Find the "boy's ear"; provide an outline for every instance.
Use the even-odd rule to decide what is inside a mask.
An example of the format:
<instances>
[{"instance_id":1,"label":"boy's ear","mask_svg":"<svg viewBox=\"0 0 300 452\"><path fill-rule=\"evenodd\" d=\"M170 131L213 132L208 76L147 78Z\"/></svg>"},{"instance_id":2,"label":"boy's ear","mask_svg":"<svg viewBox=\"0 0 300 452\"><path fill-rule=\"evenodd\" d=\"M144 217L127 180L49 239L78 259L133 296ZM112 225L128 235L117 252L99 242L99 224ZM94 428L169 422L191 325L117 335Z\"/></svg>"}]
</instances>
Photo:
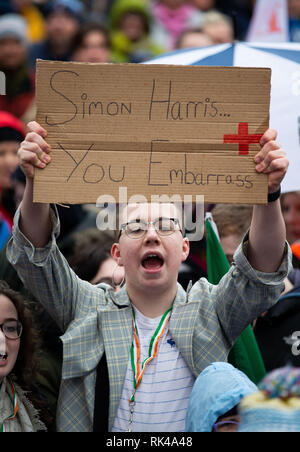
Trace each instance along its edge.
<instances>
[{"instance_id":1,"label":"boy's ear","mask_svg":"<svg viewBox=\"0 0 300 452\"><path fill-rule=\"evenodd\" d=\"M122 259L120 252L119 245L118 243L114 243L112 246L111 250L111 254L112 258L116 261L119 266L123 266Z\"/></svg>"},{"instance_id":2,"label":"boy's ear","mask_svg":"<svg viewBox=\"0 0 300 452\"><path fill-rule=\"evenodd\" d=\"M183 238L182 251L182 262L184 262L187 258L189 254L190 248L189 239L186 237Z\"/></svg>"}]
</instances>

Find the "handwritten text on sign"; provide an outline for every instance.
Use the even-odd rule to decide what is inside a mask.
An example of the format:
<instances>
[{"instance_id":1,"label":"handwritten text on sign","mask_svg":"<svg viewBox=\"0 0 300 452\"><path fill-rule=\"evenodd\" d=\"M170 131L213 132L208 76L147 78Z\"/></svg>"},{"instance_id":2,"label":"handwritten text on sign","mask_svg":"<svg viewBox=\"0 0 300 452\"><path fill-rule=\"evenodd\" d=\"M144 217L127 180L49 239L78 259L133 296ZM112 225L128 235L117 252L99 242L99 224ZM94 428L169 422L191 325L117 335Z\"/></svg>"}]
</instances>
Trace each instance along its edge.
<instances>
[{"instance_id":1,"label":"handwritten text on sign","mask_svg":"<svg viewBox=\"0 0 300 452\"><path fill-rule=\"evenodd\" d=\"M117 196L120 187L127 187L129 195L142 194L150 199L151 194L203 194L207 202L266 203L267 177L255 172L253 156L259 149L259 139L268 127L270 92L270 73L268 69L183 66L95 64L68 63L37 61L37 121L48 130L47 140L52 148L52 163L44 170L37 170L35 176L34 199L39 202L64 202L75 203L94 202L102 193Z\"/></svg>"}]
</instances>

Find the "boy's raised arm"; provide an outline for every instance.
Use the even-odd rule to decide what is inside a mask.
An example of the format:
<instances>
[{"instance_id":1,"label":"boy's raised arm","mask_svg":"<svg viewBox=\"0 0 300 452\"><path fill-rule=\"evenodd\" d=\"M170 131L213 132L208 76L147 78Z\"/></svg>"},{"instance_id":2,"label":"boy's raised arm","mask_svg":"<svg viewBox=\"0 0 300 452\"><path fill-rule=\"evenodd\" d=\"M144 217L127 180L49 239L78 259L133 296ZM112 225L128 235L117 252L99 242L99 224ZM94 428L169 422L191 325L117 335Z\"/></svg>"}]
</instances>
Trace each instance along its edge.
<instances>
[{"instance_id":1,"label":"boy's raised arm","mask_svg":"<svg viewBox=\"0 0 300 452\"><path fill-rule=\"evenodd\" d=\"M254 205L253 214L250 229L249 236L248 259L252 266L257 270L268 273L276 272L281 263L285 246L286 232L279 199L264 205ZM268 129L263 136L261 140L262 149L254 158L256 164L256 171L268 174L269 178L268 185L269 193L276 193L280 188L280 184L284 177L287 171L289 163L285 153L276 141L277 133L274 129Z\"/></svg>"},{"instance_id":2,"label":"boy's raised arm","mask_svg":"<svg viewBox=\"0 0 300 452\"><path fill-rule=\"evenodd\" d=\"M51 232L50 209L49 204L33 203L33 184L34 168L45 168L51 159L49 153L51 148L45 140L47 133L37 122L30 122L28 125L28 132L18 151L19 161L21 167L26 177L26 186L22 203L19 227L22 232L31 243L37 248L45 246L49 239Z\"/></svg>"}]
</instances>

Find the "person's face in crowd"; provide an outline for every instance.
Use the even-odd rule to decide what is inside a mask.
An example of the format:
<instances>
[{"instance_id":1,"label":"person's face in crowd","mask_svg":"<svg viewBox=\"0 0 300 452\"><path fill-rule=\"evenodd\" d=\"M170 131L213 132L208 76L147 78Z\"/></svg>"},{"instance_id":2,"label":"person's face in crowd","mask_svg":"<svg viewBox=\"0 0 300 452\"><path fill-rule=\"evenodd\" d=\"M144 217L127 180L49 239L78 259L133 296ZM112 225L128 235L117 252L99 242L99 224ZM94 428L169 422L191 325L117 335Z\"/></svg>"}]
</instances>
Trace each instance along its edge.
<instances>
[{"instance_id":1,"label":"person's face in crowd","mask_svg":"<svg viewBox=\"0 0 300 452\"><path fill-rule=\"evenodd\" d=\"M288 0L288 8L289 16L295 18L300 18L300 0Z\"/></svg>"},{"instance_id":2,"label":"person's face in crowd","mask_svg":"<svg viewBox=\"0 0 300 452\"><path fill-rule=\"evenodd\" d=\"M3 332L1 326L0 331L0 383L13 369L17 359L20 346L20 338L16 339L10 339L5 336ZM4 322L11 321L18 321L18 316L17 311L14 305L11 300L7 297L1 293L0 298L0 325L3 325Z\"/></svg>"},{"instance_id":3,"label":"person's face in crowd","mask_svg":"<svg viewBox=\"0 0 300 452\"><path fill-rule=\"evenodd\" d=\"M75 52L74 56L74 60L80 62L85 62L106 63L110 61L110 51L108 43L105 34L98 31L91 31L86 34L83 40L81 47Z\"/></svg>"},{"instance_id":4,"label":"person's face in crowd","mask_svg":"<svg viewBox=\"0 0 300 452\"><path fill-rule=\"evenodd\" d=\"M238 237L240 236L234 234L230 234L230 235L224 237L220 237L220 242L223 250L227 258L229 263L232 264L234 254L241 242L241 237Z\"/></svg>"},{"instance_id":5,"label":"person's face in crowd","mask_svg":"<svg viewBox=\"0 0 300 452\"><path fill-rule=\"evenodd\" d=\"M46 25L47 34L48 38L54 45L63 43L68 44L72 39L79 28L79 24L76 18L72 14L62 11L54 12L50 14L47 20Z\"/></svg>"},{"instance_id":6,"label":"person's face in crowd","mask_svg":"<svg viewBox=\"0 0 300 452\"><path fill-rule=\"evenodd\" d=\"M208 46L213 44L213 42L211 38L206 34L201 32L188 32L190 33L185 33L180 42L179 48L190 48L203 47Z\"/></svg>"},{"instance_id":7,"label":"person's face in crowd","mask_svg":"<svg viewBox=\"0 0 300 452\"><path fill-rule=\"evenodd\" d=\"M113 258L109 257L101 264L97 273L94 277L89 283L96 284L105 283L110 285L113 287L117 286L115 291L119 291L119 287L118 287L121 283L124 277L124 267L116 266L116 262Z\"/></svg>"},{"instance_id":8,"label":"person's face in crowd","mask_svg":"<svg viewBox=\"0 0 300 452\"><path fill-rule=\"evenodd\" d=\"M203 31L209 35L215 45L216 44L227 43L232 42L234 37L232 27L228 24L225 22L221 22L219 23L211 24L207 24L203 26Z\"/></svg>"},{"instance_id":9,"label":"person's face in crowd","mask_svg":"<svg viewBox=\"0 0 300 452\"><path fill-rule=\"evenodd\" d=\"M194 6L198 9L202 11L207 11L214 8L215 6L215 0L193 0L192 2Z\"/></svg>"},{"instance_id":10,"label":"person's face in crowd","mask_svg":"<svg viewBox=\"0 0 300 452\"><path fill-rule=\"evenodd\" d=\"M15 141L5 141L0 143L0 186L3 190L3 188L12 188L13 184L11 177L13 172L17 169L18 161L17 153L19 146L19 142Z\"/></svg>"},{"instance_id":11,"label":"person's face in crowd","mask_svg":"<svg viewBox=\"0 0 300 452\"><path fill-rule=\"evenodd\" d=\"M300 239L300 193L296 192L291 192L283 195L282 200L282 212L286 227L287 240L291 244Z\"/></svg>"},{"instance_id":12,"label":"person's face in crowd","mask_svg":"<svg viewBox=\"0 0 300 452\"><path fill-rule=\"evenodd\" d=\"M146 32L146 26L144 17L140 13L130 12L123 15L120 22L120 29L130 41L134 42L140 39Z\"/></svg>"},{"instance_id":13,"label":"person's face in crowd","mask_svg":"<svg viewBox=\"0 0 300 452\"><path fill-rule=\"evenodd\" d=\"M134 238L128 237L125 231L122 232L118 244L114 244L112 248L112 255L120 266L124 266L126 277L126 286L129 293L131 289L137 292L141 291L153 294L167 293L173 291L177 284L178 271L181 264L187 257L189 252L189 243L187 238L184 238L178 227L171 235L165 236L160 236L153 225L148 225L148 228L144 236L140 238ZM122 223L126 223L134 220L152 221L162 218L178 218L181 225L181 219L175 205L166 203L145 203L143 204L129 204L122 214Z\"/></svg>"},{"instance_id":14,"label":"person's face in crowd","mask_svg":"<svg viewBox=\"0 0 300 452\"><path fill-rule=\"evenodd\" d=\"M9 71L10 70L15 70L19 68L25 61L27 57L27 53L26 48L19 40L14 37L7 37L0 40L0 66L5 69Z\"/></svg>"}]
</instances>

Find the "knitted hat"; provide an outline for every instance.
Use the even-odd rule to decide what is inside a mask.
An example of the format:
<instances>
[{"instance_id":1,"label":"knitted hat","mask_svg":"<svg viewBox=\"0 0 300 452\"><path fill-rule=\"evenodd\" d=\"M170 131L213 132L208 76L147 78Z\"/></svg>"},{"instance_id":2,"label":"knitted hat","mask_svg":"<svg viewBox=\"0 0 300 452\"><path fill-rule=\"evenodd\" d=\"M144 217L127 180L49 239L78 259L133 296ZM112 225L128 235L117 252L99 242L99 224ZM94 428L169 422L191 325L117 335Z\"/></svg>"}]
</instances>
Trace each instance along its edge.
<instances>
[{"instance_id":1,"label":"knitted hat","mask_svg":"<svg viewBox=\"0 0 300 452\"><path fill-rule=\"evenodd\" d=\"M24 140L25 136L25 127L23 123L17 118L11 114L5 111L0 111L0 142L7 141L15 141L20 142Z\"/></svg>"},{"instance_id":2,"label":"knitted hat","mask_svg":"<svg viewBox=\"0 0 300 452\"><path fill-rule=\"evenodd\" d=\"M259 385L259 391L244 398L240 403L239 408L240 420L239 432L300 432L300 368L288 366L269 372Z\"/></svg>"},{"instance_id":3,"label":"knitted hat","mask_svg":"<svg viewBox=\"0 0 300 452\"><path fill-rule=\"evenodd\" d=\"M11 37L15 38L22 43L26 45L27 39L27 24L25 20L21 16L17 14L5 14L0 17L0 40L6 38Z\"/></svg>"},{"instance_id":4,"label":"knitted hat","mask_svg":"<svg viewBox=\"0 0 300 452\"><path fill-rule=\"evenodd\" d=\"M119 0L113 3L110 12L110 25L112 29L119 27L120 20L123 15L127 13L132 12L140 13L145 19L148 28L150 21L150 16L149 3L145 0Z\"/></svg>"}]
</instances>

